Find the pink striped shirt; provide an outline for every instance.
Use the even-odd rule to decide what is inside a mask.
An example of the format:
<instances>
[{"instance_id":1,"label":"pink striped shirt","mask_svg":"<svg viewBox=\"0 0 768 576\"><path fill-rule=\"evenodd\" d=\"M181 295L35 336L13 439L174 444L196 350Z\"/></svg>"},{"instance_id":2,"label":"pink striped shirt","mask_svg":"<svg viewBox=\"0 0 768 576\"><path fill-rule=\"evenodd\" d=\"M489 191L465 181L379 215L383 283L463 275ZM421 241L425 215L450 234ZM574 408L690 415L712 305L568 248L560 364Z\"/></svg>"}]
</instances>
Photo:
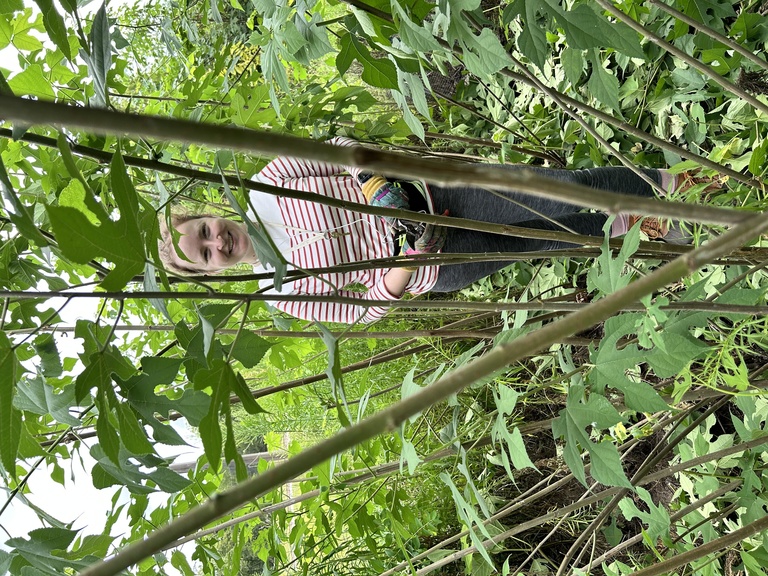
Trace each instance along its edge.
<instances>
[{"instance_id":1,"label":"pink striped shirt","mask_svg":"<svg viewBox=\"0 0 768 576\"><path fill-rule=\"evenodd\" d=\"M281 233L288 236L290 248L282 253L287 261L300 268L319 268L393 256L393 246L390 232L380 217L350 211L302 200L276 197ZM278 187L311 192L338 199L366 204L357 177L361 169L295 158L279 157L268 164L258 175L261 181ZM321 278L310 277L285 283L281 291L271 290L269 294L286 294L331 295L337 287L340 295L365 300L395 300L400 298L387 290L383 279L388 269L374 269L344 273L321 274ZM365 323L380 319L388 308L320 302L271 302L280 310L303 319L327 322L353 323L359 320ZM425 293L433 287L437 279L438 266L417 268L405 290L412 294ZM337 137L330 140L330 144L341 146L355 146L357 142L347 138ZM369 289L364 293L344 289L357 282Z\"/></svg>"}]
</instances>

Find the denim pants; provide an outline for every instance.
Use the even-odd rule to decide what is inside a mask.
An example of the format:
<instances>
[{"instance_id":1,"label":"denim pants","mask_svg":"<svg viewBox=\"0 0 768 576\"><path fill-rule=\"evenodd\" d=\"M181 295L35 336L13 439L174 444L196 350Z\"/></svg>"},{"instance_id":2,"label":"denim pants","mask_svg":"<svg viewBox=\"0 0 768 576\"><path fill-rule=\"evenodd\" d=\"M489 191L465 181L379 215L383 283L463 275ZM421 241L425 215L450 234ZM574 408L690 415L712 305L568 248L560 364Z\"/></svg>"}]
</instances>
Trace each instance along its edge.
<instances>
[{"instance_id":1,"label":"denim pants","mask_svg":"<svg viewBox=\"0 0 768 576\"><path fill-rule=\"evenodd\" d=\"M604 213L581 212L584 207L555 200L530 196L515 192L501 192L508 200L486 190L469 186L449 187L430 185L437 215L448 209L451 216L543 230L562 231L566 228L583 235L602 236L607 217ZM620 167L605 167L581 170L565 170L526 166L504 165L503 168L511 170L528 170L550 179L623 194L650 197L655 195L650 185L628 168ZM561 241L524 238L449 227L443 252L471 254L501 252L523 252L553 250L573 247L574 244ZM433 292L448 292L458 290L509 265L512 261L491 261L445 265L441 265ZM657 183L661 184L661 175L658 170L644 169L644 173ZM550 219L542 219L540 213Z\"/></svg>"}]
</instances>

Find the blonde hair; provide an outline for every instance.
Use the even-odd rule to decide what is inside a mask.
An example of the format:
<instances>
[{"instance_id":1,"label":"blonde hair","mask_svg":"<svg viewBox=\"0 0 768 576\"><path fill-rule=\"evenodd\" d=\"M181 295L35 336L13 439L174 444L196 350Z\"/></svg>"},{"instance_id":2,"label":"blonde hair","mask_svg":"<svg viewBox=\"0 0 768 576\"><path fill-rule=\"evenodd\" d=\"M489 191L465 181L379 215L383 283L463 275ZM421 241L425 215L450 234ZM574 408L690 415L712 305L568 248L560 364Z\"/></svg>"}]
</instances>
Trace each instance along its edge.
<instances>
[{"instance_id":1,"label":"blonde hair","mask_svg":"<svg viewBox=\"0 0 768 576\"><path fill-rule=\"evenodd\" d=\"M180 260L176 256L171 233L164 217L160 215L159 220L160 239L158 243L159 257L162 264L166 269L177 274L186 275L205 274L206 272L190 263ZM171 227L175 228L184 223L192 220L204 218L216 218L216 216L209 214L189 214L171 213Z\"/></svg>"}]
</instances>

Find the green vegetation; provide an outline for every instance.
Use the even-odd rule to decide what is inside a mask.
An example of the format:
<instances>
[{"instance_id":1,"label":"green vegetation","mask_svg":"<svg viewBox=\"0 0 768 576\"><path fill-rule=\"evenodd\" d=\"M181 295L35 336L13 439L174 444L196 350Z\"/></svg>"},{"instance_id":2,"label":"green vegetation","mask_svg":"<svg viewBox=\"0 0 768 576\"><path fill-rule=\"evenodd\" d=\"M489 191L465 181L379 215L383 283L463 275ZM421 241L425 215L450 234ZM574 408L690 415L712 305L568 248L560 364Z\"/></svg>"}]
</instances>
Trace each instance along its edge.
<instances>
[{"instance_id":1,"label":"green vegetation","mask_svg":"<svg viewBox=\"0 0 768 576\"><path fill-rule=\"evenodd\" d=\"M768 144L768 29L764 2L719 0L579 0L303 1L171 0L109 8L77 0L0 0L0 49L15 61L0 74L0 307L0 468L5 489L0 522L9 537L0 551L0 575L217 574L471 574L536 575L762 574L768 565L766 451L766 265L764 211ZM633 229L622 242L596 240L584 248L532 256L446 299L434 294L400 304L373 326L320 326L277 315L258 298L258 278L248 269L208 278L175 278L162 269L157 255L158 216L169 216L171 203L190 211L241 212L252 177L277 153L345 162L351 158L309 142L342 133L401 155L372 154L367 165L386 162L393 174L470 179L464 167L479 162L547 164L572 169L611 165L663 167L725 177L722 191L696 186L669 202L647 201L646 213L690 219L699 249L647 242ZM76 495L83 482L114 494L104 528L89 526L41 505L29 479L46 475ZM173 468L168 453L185 444L184 425L201 438L203 453L189 471ZM29 508L40 520L28 534L16 532L18 508ZM627 208L627 198L592 198L593 207ZM539 193L572 195L579 191L533 182ZM499 173L489 168L479 183L498 184Z\"/></svg>"}]
</instances>

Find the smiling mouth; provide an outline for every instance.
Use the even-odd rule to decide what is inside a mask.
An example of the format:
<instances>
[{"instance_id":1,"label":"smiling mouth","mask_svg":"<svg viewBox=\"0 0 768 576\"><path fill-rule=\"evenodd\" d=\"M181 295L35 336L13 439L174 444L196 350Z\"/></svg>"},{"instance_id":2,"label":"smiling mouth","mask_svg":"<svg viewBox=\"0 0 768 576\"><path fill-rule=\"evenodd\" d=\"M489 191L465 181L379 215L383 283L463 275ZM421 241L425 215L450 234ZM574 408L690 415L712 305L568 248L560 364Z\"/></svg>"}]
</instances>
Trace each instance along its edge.
<instances>
[{"instance_id":1,"label":"smiling mouth","mask_svg":"<svg viewBox=\"0 0 768 576\"><path fill-rule=\"evenodd\" d=\"M231 232L228 232L228 243L229 255L231 256L233 252L235 244L235 241L233 236Z\"/></svg>"}]
</instances>

